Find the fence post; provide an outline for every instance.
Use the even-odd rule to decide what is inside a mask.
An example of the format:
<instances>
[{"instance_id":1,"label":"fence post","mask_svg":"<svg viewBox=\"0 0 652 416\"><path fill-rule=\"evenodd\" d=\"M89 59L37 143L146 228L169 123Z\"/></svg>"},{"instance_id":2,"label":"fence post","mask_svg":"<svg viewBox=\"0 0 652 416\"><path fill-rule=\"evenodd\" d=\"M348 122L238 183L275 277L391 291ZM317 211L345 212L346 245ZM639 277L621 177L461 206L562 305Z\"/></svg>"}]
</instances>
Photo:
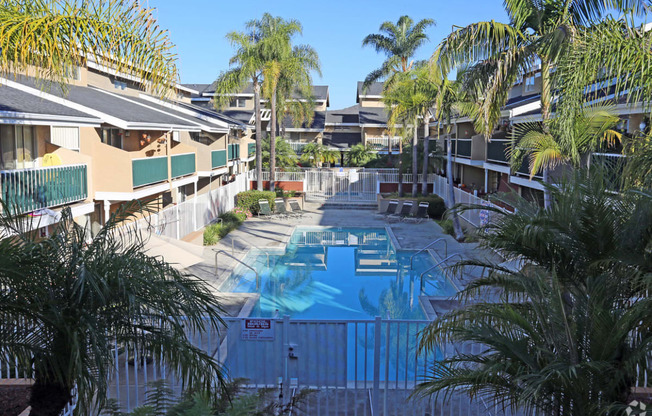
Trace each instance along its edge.
<instances>
[{"instance_id":1,"label":"fence post","mask_svg":"<svg viewBox=\"0 0 652 416\"><path fill-rule=\"evenodd\" d=\"M193 231L197 231L197 206L196 204L198 195L197 192L198 192L197 187L197 181L195 181L194 184L193 208Z\"/></svg>"},{"instance_id":2,"label":"fence post","mask_svg":"<svg viewBox=\"0 0 652 416\"><path fill-rule=\"evenodd\" d=\"M380 387L380 367L381 345L381 329L382 321L380 316L375 316L374 333L374 343L373 376L372 406L374 413L380 414L379 409Z\"/></svg>"},{"instance_id":3,"label":"fence post","mask_svg":"<svg viewBox=\"0 0 652 416\"><path fill-rule=\"evenodd\" d=\"M179 204L178 201L175 205L176 226L176 239L179 240L180 238L180 223L179 208Z\"/></svg>"}]
</instances>

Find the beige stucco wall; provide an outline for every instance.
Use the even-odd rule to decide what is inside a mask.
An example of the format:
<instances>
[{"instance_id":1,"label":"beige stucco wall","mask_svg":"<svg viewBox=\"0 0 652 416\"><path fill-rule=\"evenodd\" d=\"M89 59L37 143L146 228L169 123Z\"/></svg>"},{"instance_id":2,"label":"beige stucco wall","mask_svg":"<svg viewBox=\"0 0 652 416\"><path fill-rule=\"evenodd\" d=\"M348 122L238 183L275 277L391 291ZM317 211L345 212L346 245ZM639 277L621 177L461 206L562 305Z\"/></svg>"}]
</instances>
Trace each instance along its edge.
<instances>
[{"instance_id":1,"label":"beige stucco wall","mask_svg":"<svg viewBox=\"0 0 652 416\"><path fill-rule=\"evenodd\" d=\"M379 99L369 99L365 98L360 100L360 105L363 107L384 107L384 103Z\"/></svg>"}]
</instances>

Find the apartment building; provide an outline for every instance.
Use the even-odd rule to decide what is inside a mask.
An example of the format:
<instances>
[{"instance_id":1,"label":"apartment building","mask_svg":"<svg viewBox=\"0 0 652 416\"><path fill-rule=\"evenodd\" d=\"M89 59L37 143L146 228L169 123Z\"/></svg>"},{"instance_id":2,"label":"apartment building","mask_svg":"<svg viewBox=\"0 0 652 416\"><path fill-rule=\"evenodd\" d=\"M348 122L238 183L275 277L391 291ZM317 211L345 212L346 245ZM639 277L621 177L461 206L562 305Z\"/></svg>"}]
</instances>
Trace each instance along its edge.
<instances>
[{"instance_id":1,"label":"apartment building","mask_svg":"<svg viewBox=\"0 0 652 416\"><path fill-rule=\"evenodd\" d=\"M304 146L309 143L322 143L326 115L326 111L329 105L329 93L328 86L313 86L312 92L315 103L313 118L309 125L305 123L297 126L293 119L289 116L283 117L279 122L280 135L287 141L296 153L300 154ZM249 84L241 93L230 94L230 101L226 107L220 110L220 113L239 121L250 128L255 129L253 84ZM190 98L193 104L209 109L213 108L212 101L216 94L214 84L184 84L184 87L197 91ZM268 107L267 100L261 97L261 111L262 127L265 131L270 132L271 111ZM297 100L302 98L296 96Z\"/></svg>"},{"instance_id":2,"label":"apartment building","mask_svg":"<svg viewBox=\"0 0 652 416\"><path fill-rule=\"evenodd\" d=\"M0 152L2 156L0 176L2 198L14 213L30 213L35 227L46 233L47 227L58 220L58 214L63 207L70 206L77 222L97 228L123 204L133 200L160 202L159 207L181 202L226 182L233 174L247 171L255 151L250 128L238 120L192 104L190 97L195 91L181 86L176 88L174 97L165 99L147 94L137 80L90 62L87 67L76 69L64 87L39 82L28 74L14 78L0 78Z\"/></svg>"}]
</instances>

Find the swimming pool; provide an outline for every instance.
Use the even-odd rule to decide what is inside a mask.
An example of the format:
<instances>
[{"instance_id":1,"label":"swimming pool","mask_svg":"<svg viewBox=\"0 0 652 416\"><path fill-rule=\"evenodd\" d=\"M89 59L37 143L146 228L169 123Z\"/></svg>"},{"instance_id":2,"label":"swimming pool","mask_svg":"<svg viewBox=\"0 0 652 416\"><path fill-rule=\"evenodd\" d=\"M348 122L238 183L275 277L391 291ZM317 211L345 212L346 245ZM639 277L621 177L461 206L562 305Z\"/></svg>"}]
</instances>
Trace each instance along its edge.
<instances>
[{"instance_id":1,"label":"swimming pool","mask_svg":"<svg viewBox=\"0 0 652 416\"><path fill-rule=\"evenodd\" d=\"M257 317L289 316L296 319L367 319L377 316L393 319L424 319L418 298L421 290L419 275L435 264L427 252L416 255L410 268L410 259L414 252L396 250L386 228L354 228L296 227L285 250L265 251L251 250L243 261L257 270L259 274L259 281L253 272L242 266L236 268L220 289L226 292L260 293L260 298L250 316ZM428 273L427 295L445 296L454 294L455 290L439 270Z\"/></svg>"}]
</instances>

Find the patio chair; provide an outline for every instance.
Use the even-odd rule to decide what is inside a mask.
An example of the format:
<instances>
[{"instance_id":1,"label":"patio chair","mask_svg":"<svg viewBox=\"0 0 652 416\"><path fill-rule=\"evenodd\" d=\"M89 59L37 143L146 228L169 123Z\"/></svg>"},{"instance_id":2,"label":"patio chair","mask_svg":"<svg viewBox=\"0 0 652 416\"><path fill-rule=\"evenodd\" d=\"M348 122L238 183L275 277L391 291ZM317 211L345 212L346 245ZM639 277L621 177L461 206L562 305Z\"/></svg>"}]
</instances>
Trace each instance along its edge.
<instances>
[{"instance_id":1,"label":"patio chair","mask_svg":"<svg viewBox=\"0 0 652 416\"><path fill-rule=\"evenodd\" d=\"M258 202L260 208L258 212L258 216L264 216L269 217L271 218L275 216L275 215L271 210L269 203L269 201L265 199L260 199Z\"/></svg>"},{"instance_id":2,"label":"patio chair","mask_svg":"<svg viewBox=\"0 0 652 416\"><path fill-rule=\"evenodd\" d=\"M289 202L290 208L295 215L300 218L304 216L305 215L305 211L301 208L297 200L295 199L290 199Z\"/></svg>"},{"instance_id":3,"label":"patio chair","mask_svg":"<svg viewBox=\"0 0 652 416\"><path fill-rule=\"evenodd\" d=\"M387 215L387 221L391 222L396 221L400 221L404 218L410 215L411 209L412 211L413 201L404 201L400 211L398 214Z\"/></svg>"},{"instance_id":4,"label":"patio chair","mask_svg":"<svg viewBox=\"0 0 652 416\"><path fill-rule=\"evenodd\" d=\"M274 213L278 216L287 219L295 215L292 215L287 211L284 200L282 198L278 198L276 199L275 200L275 209Z\"/></svg>"},{"instance_id":5,"label":"patio chair","mask_svg":"<svg viewBox=\"0 0 652 416\"><path fill-rule=\"evenodd\" d=\"M427 219L428 217L428 213L429 203L427 202L422 202L418 204L417 211L414 217L410 216L404 218L405 223L406 222L412 222L419 223Z\"/></svg>"},{"instance_id":6,"label":"patio chair","mask_svg":"<svg viewBox=\"0 0 652 416\"><path fill-rule=\"evenodd\" d=\"M390 200L385 210L374 214L375 218L385 218L386 216L395 214L398 206L398 200L394 199Z\"/></svg>"}]
</instances>

